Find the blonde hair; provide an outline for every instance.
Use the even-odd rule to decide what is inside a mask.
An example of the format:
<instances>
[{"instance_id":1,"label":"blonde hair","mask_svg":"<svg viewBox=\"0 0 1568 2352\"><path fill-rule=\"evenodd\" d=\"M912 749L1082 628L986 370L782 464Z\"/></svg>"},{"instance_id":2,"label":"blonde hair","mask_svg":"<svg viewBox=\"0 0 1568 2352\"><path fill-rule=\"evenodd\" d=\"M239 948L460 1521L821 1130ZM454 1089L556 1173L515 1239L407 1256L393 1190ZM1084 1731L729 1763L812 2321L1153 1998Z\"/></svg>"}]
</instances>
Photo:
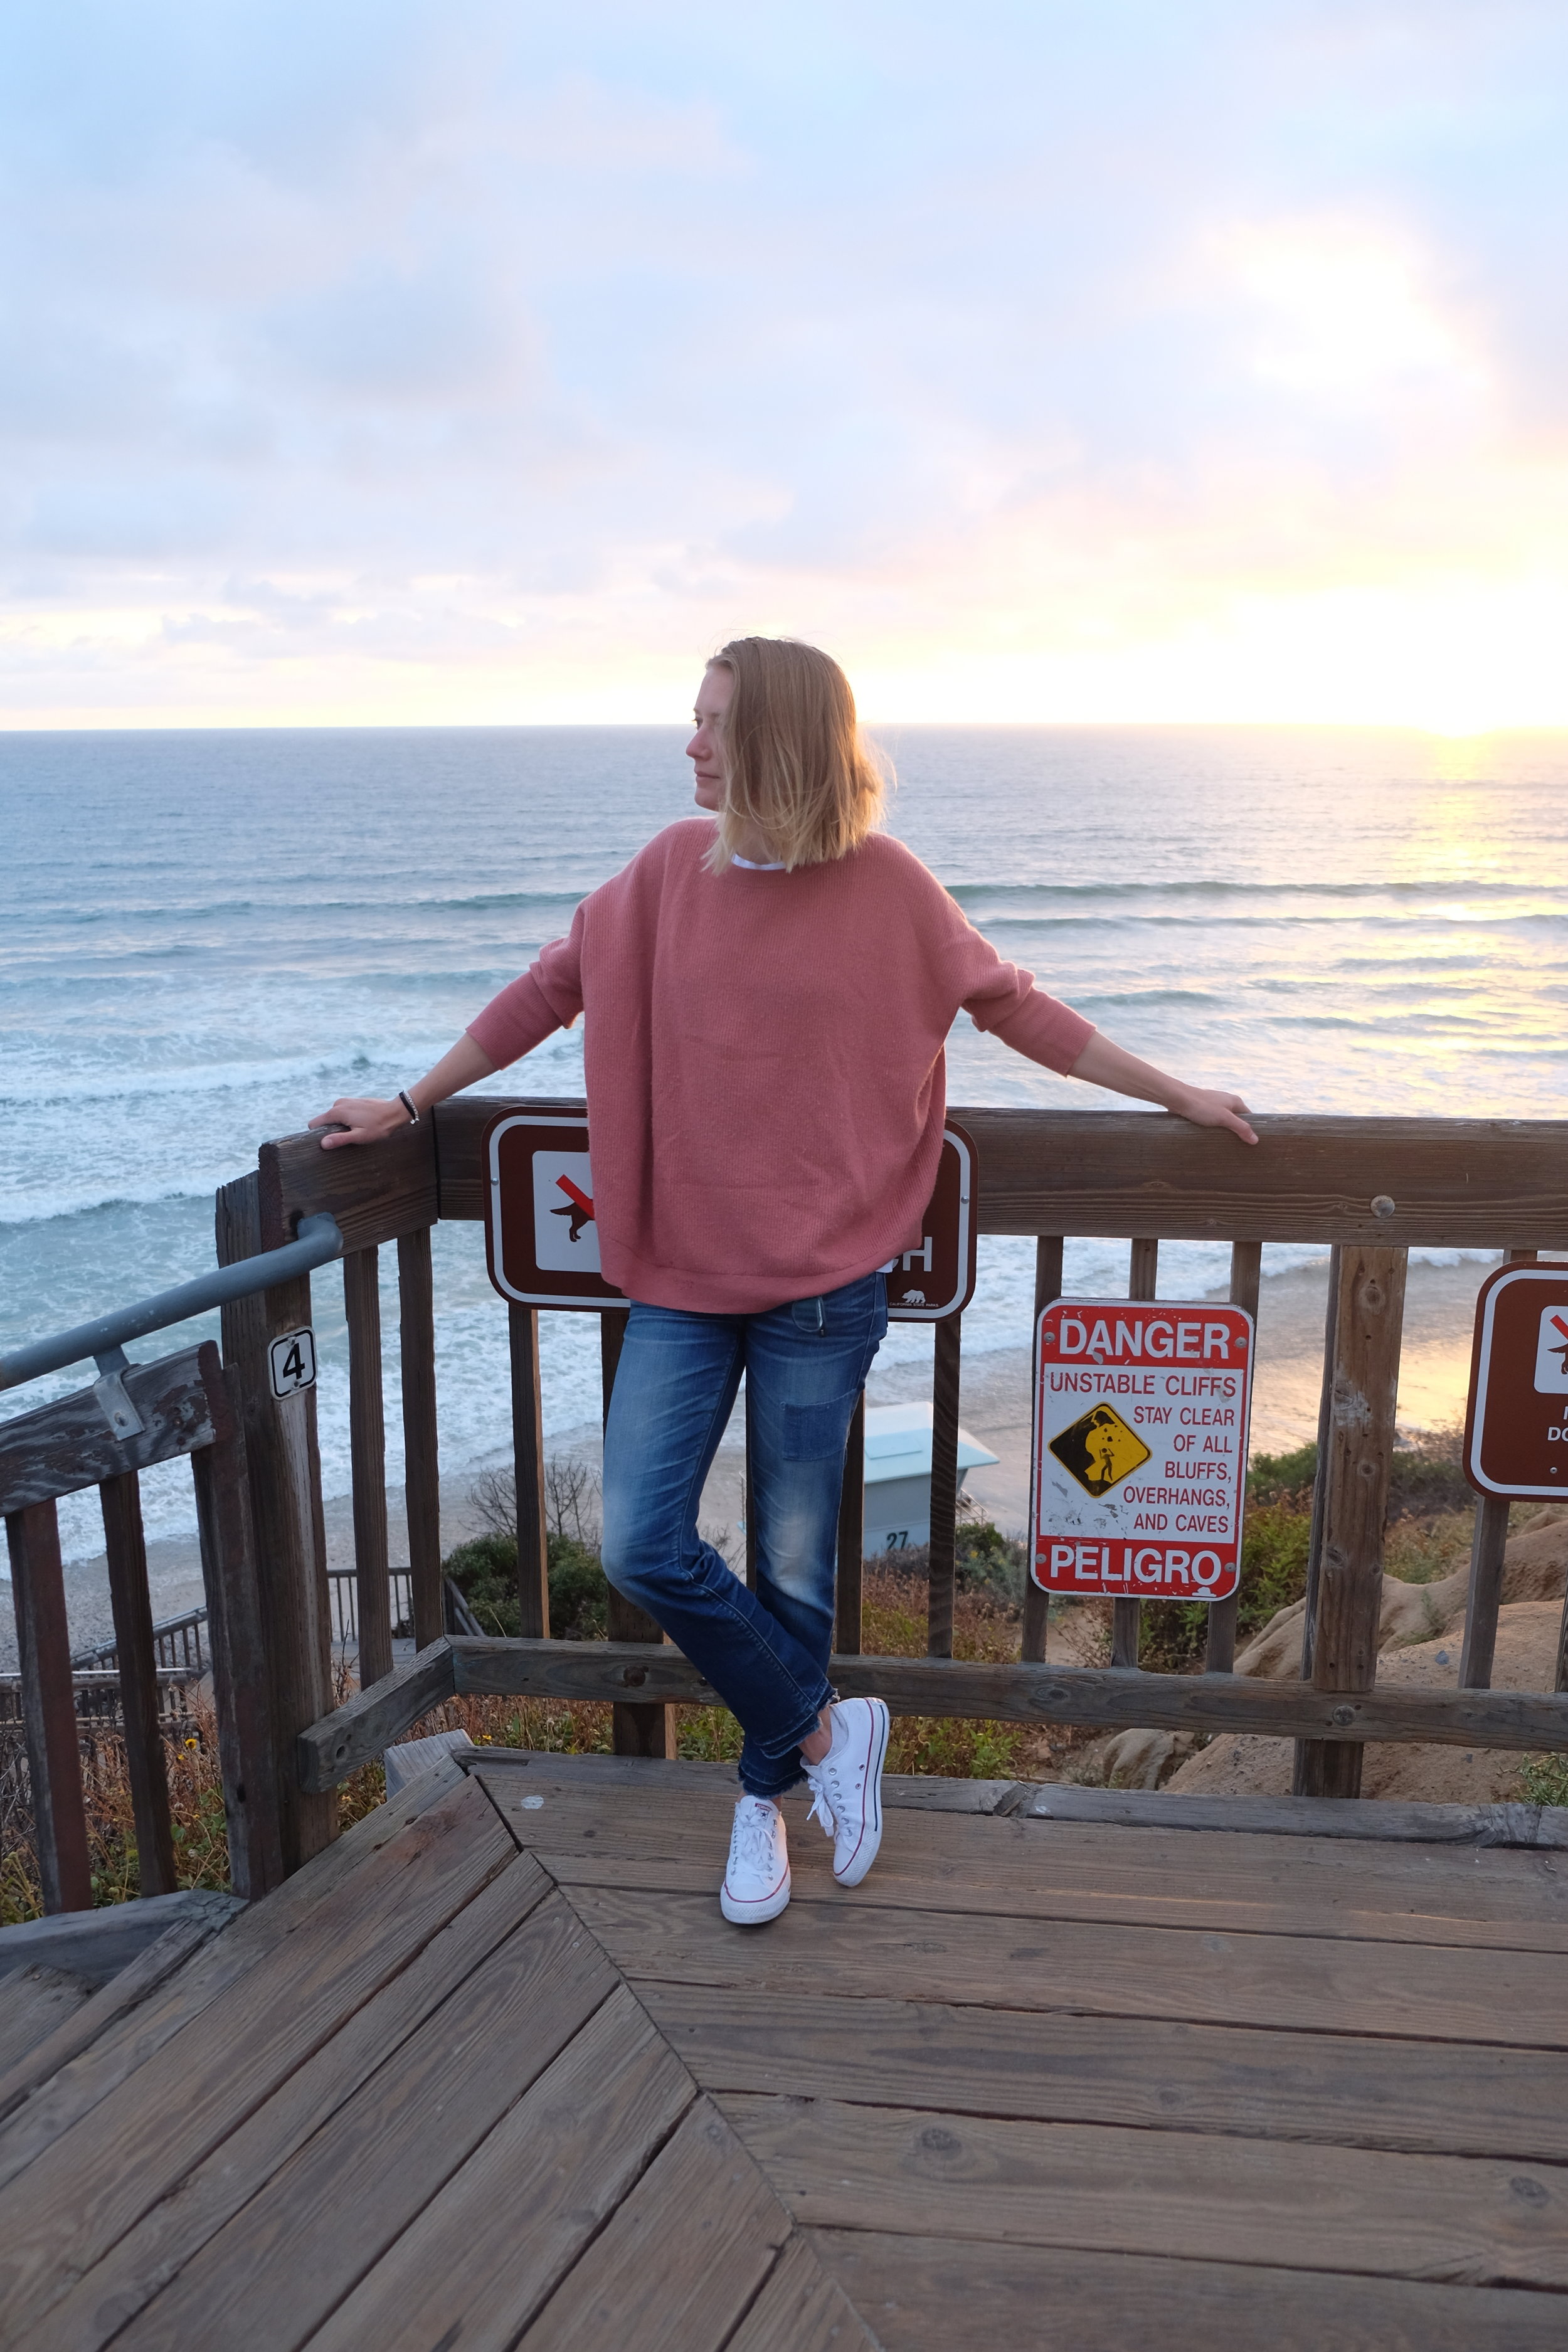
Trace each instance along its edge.
<instances>
[{"instance_id":1,"label":"blonde hair","mask_svg":"<svg viewBox=\"0 0 1568 2352\"><path fill-rule=\"evenodd\" d=\"M732 697L721 729L726 787L708 865L717 874L729 865L748 829L762 834L774 856L789 868L838 859L857 847L880 821L889 774L861 737L850 683L838 665L819 649L797 641L752 636L729 642L713 656L708 667L728 668L733 679Z\"/></svg>"}]
</instances>

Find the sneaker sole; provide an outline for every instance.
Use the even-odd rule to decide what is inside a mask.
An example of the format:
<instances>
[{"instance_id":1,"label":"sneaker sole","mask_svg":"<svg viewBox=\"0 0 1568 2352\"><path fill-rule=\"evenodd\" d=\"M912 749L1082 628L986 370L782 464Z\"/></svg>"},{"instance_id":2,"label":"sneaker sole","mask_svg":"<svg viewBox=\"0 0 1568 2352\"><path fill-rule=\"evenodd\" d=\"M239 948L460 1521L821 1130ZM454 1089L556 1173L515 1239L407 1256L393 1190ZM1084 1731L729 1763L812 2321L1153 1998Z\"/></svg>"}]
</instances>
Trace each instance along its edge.
<instances>
[{"instance_id":1,"label":"sneaker sole","mask_svg":"<svg viewBox=\"0 0 1568 2352\"><path fill-rule=\"evenodd\" d=\"M722 1915L730 1923L747 1926L765 1924L779 1916L791 1900L791 1875L786 1872L781 1886L765 1897L749 1903L731 1896L726 1885L721 1888L720 1901Z\"/></svg>"},{"instance_id":2,"label":"sneaker sole","mask_svg":"<svg viewBox=\"0 0 1568 2352\"><path fill-rule=\"evenodd\" d=\"M885 1702L872 1701L877 1713L877 1727L868 1767L867 1784L867 1808L859 1842L851 1861L841 1873L836 1865L834 1875L837 1885L851 1889L864 1880L878 1856L882 1832L882 1811L880 1800L880 1780L890 1733L890 1720Z\"/></svg>"}]
</instances>

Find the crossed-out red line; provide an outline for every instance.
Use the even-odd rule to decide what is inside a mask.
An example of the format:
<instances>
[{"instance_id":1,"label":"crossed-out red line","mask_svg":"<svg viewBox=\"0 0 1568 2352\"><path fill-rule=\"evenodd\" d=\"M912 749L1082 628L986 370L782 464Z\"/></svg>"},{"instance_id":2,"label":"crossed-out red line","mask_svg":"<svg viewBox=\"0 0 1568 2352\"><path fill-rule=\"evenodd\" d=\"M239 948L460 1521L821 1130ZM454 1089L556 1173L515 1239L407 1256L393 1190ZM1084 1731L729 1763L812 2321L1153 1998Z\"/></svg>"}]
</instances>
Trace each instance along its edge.
<instances>
[{"instance_id":1,"label":"crossed-out red line","mask_svg":"<svg viewBox=\"0 0 1568 2352\"><path fill-rule=\"evenodd\" d=\"M582 1212L586 1218L593 1219L595 1214L593 1200L586 1195L566 1176L561 1174L556 1181L558 1186Z\"/></svg>"}]
</instances>

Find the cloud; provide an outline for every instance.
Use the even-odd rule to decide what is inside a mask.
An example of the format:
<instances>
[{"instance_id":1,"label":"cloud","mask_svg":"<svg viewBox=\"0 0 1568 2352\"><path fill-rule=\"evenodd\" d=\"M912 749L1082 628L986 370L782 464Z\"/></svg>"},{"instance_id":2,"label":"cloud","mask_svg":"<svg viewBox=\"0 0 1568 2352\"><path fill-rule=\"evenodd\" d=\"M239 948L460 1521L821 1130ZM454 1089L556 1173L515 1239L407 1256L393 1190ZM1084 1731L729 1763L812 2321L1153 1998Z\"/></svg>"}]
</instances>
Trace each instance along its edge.
<instances>
[{"instance_id":1,"label":"cloud","mask_svg":"<svg viewBox=\"0 0 1568 2352\"><path fill-rule=\"evenodd\" d=\"M1209 0L981 0L961 16L931 1L798 8L781 19L614 0L572 16L510 0L348 0L335 8L36 5L18 11L0 131L9 360L0 400L0 706L16 724L195 719L667 717L686 702L693 658L739 626L828 635L893 715L1252 716L1262 679L1278 715L1421 717L1419 666L1391 660L1386 709L1364 654L1369 615L1394 642L1463 610L1482 648L1558 593L1566 471L1560 315L1568 25L1551 5ZM1471 684L1497 718L1552 716L1558 665L1486 656Z\"/></svg>"}]
</instances>

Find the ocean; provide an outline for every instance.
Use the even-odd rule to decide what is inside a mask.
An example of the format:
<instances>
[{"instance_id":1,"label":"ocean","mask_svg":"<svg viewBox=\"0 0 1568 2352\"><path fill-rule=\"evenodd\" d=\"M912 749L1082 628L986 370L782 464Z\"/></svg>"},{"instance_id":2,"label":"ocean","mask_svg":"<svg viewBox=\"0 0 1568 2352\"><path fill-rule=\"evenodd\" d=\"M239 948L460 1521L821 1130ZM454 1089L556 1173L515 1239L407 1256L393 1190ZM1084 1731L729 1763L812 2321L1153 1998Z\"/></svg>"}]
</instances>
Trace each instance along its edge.
<instances>
[{"instance_id":1,"label":"ocean","mask_svg":"<svg viewBox=\"0 0 1568 2352\"><path fill-rule=\"evenodd\" d=\"M254 1165L258 1140L298 1129L341 1093L387 1095L428 1066L477 1010L654 831L691 808L683 730L623 728L0 734L0 1353L210 1266L214 1188ZM1454 740L1387 731L1284 729L882 729L899 775L890 827L929 864L994 944L1127 1046L1168 1067L1237 1088L1258 1110L1532 1117L1563 1114L1568 1000L1568 735ZM437 1231L437 1349L443 1471L460 1474L508 1446L505 1309L488 1284L479 1227ZM949 1046L949 1099L1024 1105L1110 1101L1023 1061L960 1017ZM1029 1329L1032 1245L985 1241L966 1349L1024 1345ZM558 1314L543 1330L546 1429L579 1427L598 1410L595 1318ZM331 1269L315 1278L324 1486L348 1490L346 1360L340 1284ZM581 1033L556 1035L485 1091L580 1091ZM1224 1250L1184 1244L1162 1252L1162 1293L1191 1296L1224 1279ZM1069 1248L1068 1287L1090 1293L1125 1286L1127 1244L1085 1241ZM149 1533L188 1531L189 1475L172 1464L145 1480ZM69 1557L102 1549L94 1496L61 1512ZM8 1413L81 1384L80 1369L5 1396ZM216 1318L139 1344L145 1358L216 1329ZM389 1364L389 1477L399 1479L397 1399ZM930 1333L890 1334L887 1357L920 1356ZM395 1328L395 1253L385 1252L387 1325ZM1266 1255L1269 1273L1313 1255L1282 1247Z\"/></svg>"}]
</instances>

